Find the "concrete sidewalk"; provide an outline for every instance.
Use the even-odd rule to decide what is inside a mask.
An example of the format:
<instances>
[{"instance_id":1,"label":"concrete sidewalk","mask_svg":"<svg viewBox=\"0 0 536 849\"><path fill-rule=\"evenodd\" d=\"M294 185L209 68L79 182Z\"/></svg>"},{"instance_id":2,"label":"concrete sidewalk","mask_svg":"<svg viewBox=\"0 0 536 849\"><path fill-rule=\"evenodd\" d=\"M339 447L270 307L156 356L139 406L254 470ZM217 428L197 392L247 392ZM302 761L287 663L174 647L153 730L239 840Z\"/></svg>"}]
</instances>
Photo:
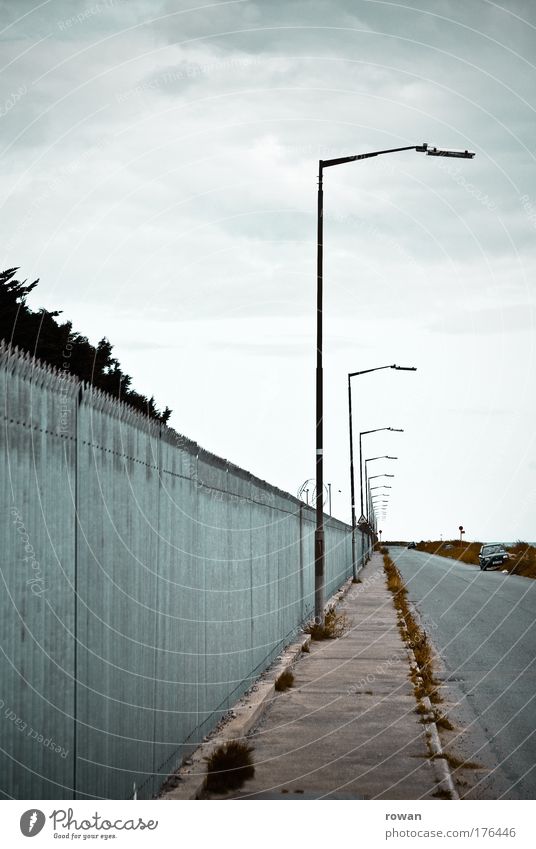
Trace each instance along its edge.
<instances>
[{"instance_id":1,"label":"concrete sidewalk","mask_svg":"<svg viewBox=\"0 0 536 849\"><path fill-rule=\"evenodd\" d=\"M339 639L311 643L310 654L303 654L293 667L295 680L292 688L276 695L262 719L247 738L254 747L255 776L238 791L222 798L268 798L287 799L312 798L413 799L433 797L439 788L433 762L429 756L424 728L416 711L416 702L409 676L409 657L397 627L397 617L391 594L386 588L381 555L375 554L360 576L362 583L352 585L336 610L346 613L349 623L348 631Z\"/></svg>"}]
</instances>

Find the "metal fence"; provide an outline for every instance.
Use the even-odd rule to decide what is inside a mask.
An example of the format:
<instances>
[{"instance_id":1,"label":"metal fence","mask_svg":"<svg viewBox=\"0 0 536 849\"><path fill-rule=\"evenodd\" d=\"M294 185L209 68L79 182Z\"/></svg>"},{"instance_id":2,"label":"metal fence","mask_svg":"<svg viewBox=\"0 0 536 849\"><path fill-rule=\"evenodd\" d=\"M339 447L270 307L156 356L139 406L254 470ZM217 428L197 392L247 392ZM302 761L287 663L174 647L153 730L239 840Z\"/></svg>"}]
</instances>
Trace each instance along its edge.
<instances>
[{"instance_id":1,"label":"metal fence","mask_svg":"<svg viewBox=\"0 0 536 849\"><path fill-rule=\"evenodd\" d=\"M5 345L0 347L0 396L5 400L2 434L2 524L0 650L0 793L9 798L148 798L157 793L161 783L280 652L314 610L314 511L293 497L205 450L167 427L159 425L69 375L54 370ZM351 574L350 527L334 519L326 519L327 597Z\"/></svg>"}]
</instances>

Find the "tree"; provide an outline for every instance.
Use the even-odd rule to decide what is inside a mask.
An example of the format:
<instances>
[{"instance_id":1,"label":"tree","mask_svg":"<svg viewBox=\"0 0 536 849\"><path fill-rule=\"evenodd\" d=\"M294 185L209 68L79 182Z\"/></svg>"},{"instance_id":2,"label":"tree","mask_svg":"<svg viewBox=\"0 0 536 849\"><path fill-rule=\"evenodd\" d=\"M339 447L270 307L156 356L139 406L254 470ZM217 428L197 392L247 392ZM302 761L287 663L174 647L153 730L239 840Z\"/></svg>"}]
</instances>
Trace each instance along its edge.
<instances>
[{"instance_id":1,"label":"tree","mask_svg":"<svg viewBox=\"0 0 536 849\"><path fill-rule=\"evenodd\" d=\"M150 399L131 388L132 377L122 371L119 361L113 356L113 346L104 336L95 348L86 337L73 330L71 321L61 323L56 320L62 311L31 310L25 300L38 284L38 279L28 284L26 280L21 282L15 278L19 268L11 268L0 273L0 337L9 343L60 369L65 368L66 352L68 352L68 370L82 380L106 392L159 422L167 423L172 411L167 406L163 412L158 411L153 395Z\"/></svg>"}]
</instances>

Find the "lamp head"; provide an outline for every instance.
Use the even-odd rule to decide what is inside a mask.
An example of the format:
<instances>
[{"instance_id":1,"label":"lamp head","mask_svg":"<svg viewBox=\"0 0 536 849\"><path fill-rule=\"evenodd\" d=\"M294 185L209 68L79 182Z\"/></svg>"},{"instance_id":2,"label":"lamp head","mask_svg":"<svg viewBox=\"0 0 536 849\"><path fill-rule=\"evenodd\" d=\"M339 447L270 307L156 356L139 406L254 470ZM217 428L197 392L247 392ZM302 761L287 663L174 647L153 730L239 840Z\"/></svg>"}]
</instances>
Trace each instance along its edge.
<instances>
[{"instance_id":1,"label":"lamp head","mask_svg":"<svg viewBox=\"0 0 536 849\"><path fill-rule=\"evenodd\" d=\"M435 156L440 156L452 158L456 158L473 159L475 155L475 152L467 150L451 149L447 149L431 146L427 143L423 143L422 145L415 147L416 151L426 153L426 155Z\"/></svg>"}]
</instances>

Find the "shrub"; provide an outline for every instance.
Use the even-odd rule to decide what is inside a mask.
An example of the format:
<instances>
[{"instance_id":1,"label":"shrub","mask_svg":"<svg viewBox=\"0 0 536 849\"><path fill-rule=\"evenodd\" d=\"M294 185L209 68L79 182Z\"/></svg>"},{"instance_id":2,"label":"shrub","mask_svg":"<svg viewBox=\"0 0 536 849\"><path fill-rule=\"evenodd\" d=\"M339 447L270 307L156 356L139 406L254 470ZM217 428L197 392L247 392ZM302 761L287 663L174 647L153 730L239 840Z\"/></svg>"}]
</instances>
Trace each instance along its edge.
<instances>
[{"instance_id":1,"label":"shrub","mask_svg":"<svg viewBox=\"0 0 536 849\"><path fill-rule=\"evenodd\" d=\"M282 673L278 677L275 682L275 691L283 691L293 686L294 680L294 676L293 672L289 668Z\"/></svg>"},{"instance_id":2,"label":"shrub","mask_svg":"<svg viewBox=\"0 0 536 849\"><path fill-rule=\"evenodd\" d=\"M335 639L341 637L348 628L348 621L346 615L341 613L337 613L335 608L330 608L326 613L324 619L324 624L314 623L309 623L304 630L311 635L313 640Z\"/></svg>"},{"instance_id":3,"label":"shrub","mask_svg":"<svg viewBox=\"0 0 536 849\"><path fill-rule=\"evenodd\" d=\"M233 740L219 746L207 759L207 773L205 784L207 790L219 793L238 788L247 780L254 776L254 766L251 755L253 747L241 741Z\"/></svg>"}]
</instances>

